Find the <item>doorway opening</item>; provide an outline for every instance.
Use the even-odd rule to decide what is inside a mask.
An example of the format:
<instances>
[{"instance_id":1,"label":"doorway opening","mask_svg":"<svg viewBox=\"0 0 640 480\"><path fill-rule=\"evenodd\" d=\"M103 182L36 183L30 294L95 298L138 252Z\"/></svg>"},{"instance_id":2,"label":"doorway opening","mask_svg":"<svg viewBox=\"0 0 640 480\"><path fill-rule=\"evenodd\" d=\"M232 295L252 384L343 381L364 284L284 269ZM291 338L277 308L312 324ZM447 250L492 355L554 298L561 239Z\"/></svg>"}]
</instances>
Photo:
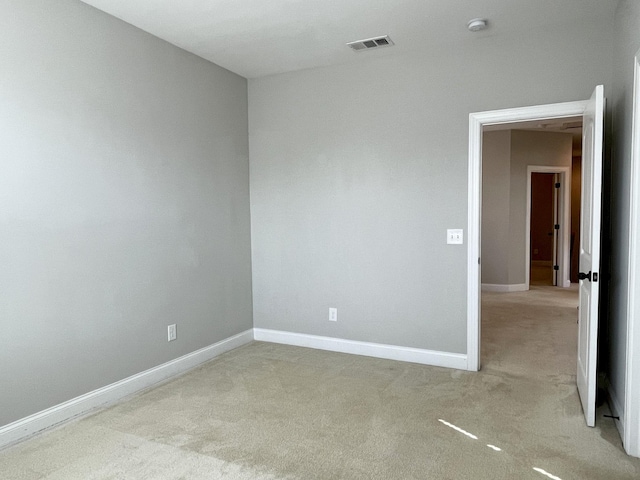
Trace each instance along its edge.
<instances>
[{"instance_id":1,"label":"doorway opening","mask_svg":"<svg viewBox=\"0 0 640 480\"><path fill-rule=\"evenodd\" d=\"M520 375L535 377L559 375L566 377L574 371L577 352L576 309L578 302L577 285L570 289L571 239L579 235L579 222L572 222L572 202L580 203L580 182L572 182L573 163L579 159L582 134L582 119L578 116L542 122L522 122L483 128L482 160L481 257L482 356L488 368L513 369ZM574 137L578 139L578 150L574 151Z\"/></svg>"},{"instance_id":2,"label":"doorway opening","mask_svg":"<svg viewBox=\"0 0 640 480\"><path fill-rule=\"evenodd\" d=\"M482 359L486 368L505 372L543 382L555 378L570 378L574 375L577 352L577 320L578 290L570 281L571 238L579 234L572 221L572 203L580 200L580 183L574 184L572 177L574 158L580 155L580 149L574 152L574 138L582 139L582 118L572 117L532 125L530 121L483 129L482 161L481 256ZM577 195L572 191L577 186Z\"/></svg>"},{"instance_id":3,"label":"doorway opening","mask_svg":"<svg viewBox=\"0 0 640 480\"><path fill-rule=\"evenodd\" d=\"M579 250L579 293L577 359L577 386L587 425L595 426L597 345L598 341L598 316L600 276L600 254L602 171L604 104L604 89L601 85L596 87L590 99L583 101L473 113L469 117L469 162L468 189L469 193L467 279L468 304L467 319L467 370L479 370L481 365L480 359L481 307L480 300L481 272L481 225L482 221L483 133L484 129L491 126L506 126L526 122L539 123L551 120L581 118L583 123L582 192Z\"/></svg>"},{"instance_id":4,"label":"doorway opening","mask_svg":"<svg viewBox=\"0 0 640 480\"><path fill-rule=\"evenodd\" d=\"M581 197L580 178L574 179L572 172L581 162L581 150L574 147L576 137L581 138L581 122L573 122L572 131L565 133L563 159L565 166L542 166L528 165L527 170L527 195L526 244L525 253L527 290L532 285L546 285L567 288L571 286L571 273L572 257L574 253L573 244L579 235L579 218Z\"/></svg>"},{"instance_id":5,"label":"doorway opening","mask_svg":"<svg viewBox=\"0 0 640 480\"><path fill-rule=\"evenodd\" d=\"M553 173L532 172L530 178L530 218L529 223L530 237L529 284L540 286L558 286L558 253L559 205L556 185L560 186L560 182L557 174ZM558 224L558 229L554 228Z\"/></svg>"}]
</instances>

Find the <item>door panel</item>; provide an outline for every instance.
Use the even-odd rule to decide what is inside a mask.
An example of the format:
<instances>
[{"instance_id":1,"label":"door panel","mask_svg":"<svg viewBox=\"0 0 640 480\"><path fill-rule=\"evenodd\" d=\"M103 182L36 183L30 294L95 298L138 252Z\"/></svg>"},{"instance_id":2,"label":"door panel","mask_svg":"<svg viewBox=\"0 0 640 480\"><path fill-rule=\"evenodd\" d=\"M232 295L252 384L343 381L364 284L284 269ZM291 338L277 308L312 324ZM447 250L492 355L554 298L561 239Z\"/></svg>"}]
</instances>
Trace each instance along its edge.
<instances>
[{"instance_id":1,"label":"door panel","mask_svg":"<svg viewBox=\"0 0 640 480\"><path fill-rule=\"evenodd\" d=\"M577 374L577 385L587 425L595 427L596 385L596 377L598 334L599 283L600 249L601 207L603 143L604 91L603 86L597 86L589 102L583 117L582 203L581 208L581 220L579 270L582 274L579 290L579 312Z\"/></svg>"}]
</instances>

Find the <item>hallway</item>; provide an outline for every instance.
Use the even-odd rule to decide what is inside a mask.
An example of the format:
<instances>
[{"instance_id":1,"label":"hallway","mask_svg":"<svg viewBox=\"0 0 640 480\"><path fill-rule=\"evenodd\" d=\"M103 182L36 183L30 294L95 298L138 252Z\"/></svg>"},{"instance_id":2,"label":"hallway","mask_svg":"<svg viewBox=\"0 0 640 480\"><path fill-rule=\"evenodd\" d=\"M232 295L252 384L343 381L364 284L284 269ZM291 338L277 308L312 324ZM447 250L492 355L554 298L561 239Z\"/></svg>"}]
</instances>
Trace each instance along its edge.
<instances>
[{"instance_id":1,"label":"hallway","mask_svg":"<svg viewBox=\"0 0 640 480\"><path fill-rule=\"evenodd\" d=\"M524 292L502 293L482 292L482 370L493 370L514 375L539 379L546 378L551 381L575 384L577 347L577 317L578 295L577 283L569 289L532 285L530 290Z\"/></svg>"}]
</instances>

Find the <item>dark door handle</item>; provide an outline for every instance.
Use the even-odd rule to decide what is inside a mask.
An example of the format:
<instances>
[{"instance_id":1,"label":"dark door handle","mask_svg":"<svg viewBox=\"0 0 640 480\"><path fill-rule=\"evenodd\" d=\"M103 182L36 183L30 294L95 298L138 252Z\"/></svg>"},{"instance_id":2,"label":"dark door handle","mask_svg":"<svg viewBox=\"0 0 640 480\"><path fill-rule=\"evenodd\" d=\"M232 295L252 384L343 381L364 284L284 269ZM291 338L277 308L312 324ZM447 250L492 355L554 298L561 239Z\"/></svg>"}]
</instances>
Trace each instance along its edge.
<instances>
[{"instance_id":1,"label":"dark door handle","mask_svg":"<svg viewBox=\"0 0 640 480\"><path fill-rule=\"evenodd\" d=\"M591 271L587 273L579 272L578 274L578 278L579 280L583 280L587 279L587 280L591 281L591 277L592 273Z\"/></svg>"}]
</instances>

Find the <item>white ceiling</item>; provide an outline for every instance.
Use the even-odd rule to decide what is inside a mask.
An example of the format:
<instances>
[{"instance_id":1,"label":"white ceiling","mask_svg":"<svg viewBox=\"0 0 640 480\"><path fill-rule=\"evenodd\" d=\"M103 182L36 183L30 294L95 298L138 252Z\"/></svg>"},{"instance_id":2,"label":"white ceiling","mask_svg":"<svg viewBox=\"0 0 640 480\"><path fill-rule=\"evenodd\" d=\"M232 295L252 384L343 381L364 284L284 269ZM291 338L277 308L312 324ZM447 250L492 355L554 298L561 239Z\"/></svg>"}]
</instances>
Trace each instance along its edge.
<instances>
[{"instance_id":1,"label":"white ceiling","mask_svg":"<svg viewBox=\"0 0 640 480\"><path fill-rule=\"evenodd\" d=\"M538 35L548 32L601 28L603 22L610 24L619 0L81 0L169 42L248 78L253 78L313 67L354 62L380 55L396 55L415 50L456 46L488 36ZM345 46L346 42L389 34L396 46L355 53ZM467 21L476 17L489 18L490 30L473 34L466 29Z\"/></svg>"},{"instance_id":2,"label":"white ceiling","mask_svg":"<svg viewBox=\"0 0 640 480\"><path fill-rule=\"evenodd\" d=\"M541 132L543 131L550 132L571 134L573 142L573 156L579 156L582 152L582 136L583 116L568 117L539 121L527 121L505 124L491 125L483 127L483 131L512 130L529 130Z\"/></svg>"}]
</instances>

